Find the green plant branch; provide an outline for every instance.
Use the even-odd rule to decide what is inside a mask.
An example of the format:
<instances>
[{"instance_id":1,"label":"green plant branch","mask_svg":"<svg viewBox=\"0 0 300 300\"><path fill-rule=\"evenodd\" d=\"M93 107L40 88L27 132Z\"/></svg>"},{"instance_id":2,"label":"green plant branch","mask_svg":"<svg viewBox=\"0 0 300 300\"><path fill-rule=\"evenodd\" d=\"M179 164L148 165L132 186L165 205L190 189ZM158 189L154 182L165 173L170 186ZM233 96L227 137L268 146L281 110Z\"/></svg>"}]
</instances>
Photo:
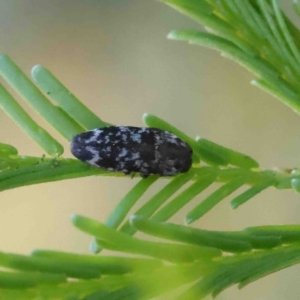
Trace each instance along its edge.
<instances>
[{"instance_id":1,"label":"green plant branch","mask_svg":"<svg viewBox=\"0 0 300 300\"><path fill-rule=\"evenodd\" d=\"M199 194L207 188L214 182L216 178L216 174L210 171L208 174L204 172L203 176L199 175L196 177L196 181L168 203L156 212L152 217L153 220L161 221L165 221L172 217L176 213L183 207L190 202L193 198ZM202 169L205 171L207 169Z\"/></svg>"},{"instance_id":2,"label":"green plant branch","mask_svg":"<svg viewBox=\"0 0 300 300\"><path fill-rule=\"evenodd\" d=\"M102 241L106 241L105 246L111 242L115 245L114 250L126 252L130 249L140 255L153 256L160 259L134 258L129 258L114 256L93 256L51 251L36 250L29 256L0 253L0 265L15 270L23 270L13 273L3 271L0 275L2 285L0 289L1 296L10 294L19 297L17 289L24 292L24 299L30 299L34 296L42 296L46 299L63 299L76 295L77 299L86 299L82 297L105 295L105 300L110 297L124 295L121 293L134 286L138 294L138 299L146 299L163 294L187 283L199 280L196 284L182 293L177 299L201 299L209 294L216 295L224 289L234 284L238 284L240 288L266 275L300 262L299 247L300 225L251 227L239 232L211 231L152 221L136 216L131 217L131 224L137 229L154 236L169 240L177 241L181 244L147 242L141 240L137 243L133 243L123 234L118 233L113 229L107 227L97 221L79 216L73 216L73 222L75 226ZM74 278L80 277L79 281L72 281L66 282L66 274ZM234 253L220 256L220 250ZM175 264L165 264L165 261L172 260ZM197 245L197 251L193 250L192 245ZM132 293L128 293L128 299L132 299ZM253 253L251 249L262 249ZM201 251L202 255L198 257L197 252ZM241 251L245 252L242 254L233 254ZM100 273L107 276L100 277ZM10 299L8 296L2 299Z\"/></svg>"},{"instance_id":3,"label":"green plant branch","mask_svg":"<svg viewBox=\"0 0 300 300\"><path fill-rule=\"evenodd\" d=\"M159 208L181 188L191 180L192 180L195 175L193 172L189 172L178 176L173 180L172 180L150 199L140 208L133 214L141 216L148 218L152 216ZM120 231L128 234L132 235L137 231L130 224L129 219L121 226Z\"/></svg>"},{"instance_id":4,"label":"green plant branch","mask_svg":"<svg viewBox=\"0 0 300 300\"><path fill-rule=\"evenodd\" d=\"M130 253L137 253L172 262L188 262L196 260L207 260L222 254L218 250L205 247L199 247L190 245L172 244L151 242L137 239L117 231L104 225L99 222L80 216L74 216L72 219L73 224L79 229L95 237L100 246L108 249Z\"/></svg>"},{"instance_id":5,"label":"green plant branch","mask_svg":"<svg viewBox=\"0 0 300 300\"><path fill-rule=\"evenodd\" d=\"M38 86L41 89L67 113L71 117L75 120L86 130L91 130L93 129L107 126L112 124L104 122L97 116L91 111L81 102L48 70L40 65L36 65L38 66L33 67L31 74L34 81Z\"/></svg>"},{"instance_id":6,"label":"green plant branch","mask_svg":"<svg viewBox=\"0 0 300 300\"><path fill-rule=\"evenodd\" d=\"M126 194L122 200L118 203L113 211L105 222L105 225L112 228L118 228L118 227L125 218L127 214L128 214L130 210L138 200L148 189L151 185L157 181L158 177L159 176L149 176L148 178L144 179L142 179Z\"/></svg>"},{"instance_id":7,"label":"green plant branch","mask_svg":"<svg viewBox=\"0 0 300 300\"><path fill-rule=\"evenodd\" d=\"M62 112L59 108L54 106L39 90L26 76L21 70L9 57L5 55L0 55L0 75L22 96L24 100L42 116L48 122L60 133L69 141L77 134L84 131L83 127L82 127L68 115Z\"/></svg>"},{"instance_id":8,"label":"green plant branch","mask_svg":"<svg viewBox=\"0 0 300 300\"><path fill-rule=\"evenodd\" d=\"M139 271L141 272L145 269L153 270L163 266L163 262L161 260L146 258L138 258L115 256L99 256L83 255L71 253L57 251L41 250L34 250L31 254L31 256L44 258L53 260L57 262L67 262L76 264L80 265L81 264L86 265L88 269L91 266L99 268L101 274L122 274Z\"/></svg>"},{"instance_id":9,"label":"green plant branch","mask_svg":"<svg viewBox=\"0 0 300 300\"><path fill-rule=\"evenodd\" d=\"M63 153L63 149L62 145L57 142L52 136L35 122L8 92L0 83L0 106L5 112L8 115L16 122L18 126L30 136L33 140L37 142L44 151L48 154L54 157L59 156Z\"/></svg>"},{"instance_id":10,"label":"green plant branch","mask_svg":"<svg viewBox=\"0 0 300 300\"><path fill-rule=\"evenodd\" d=\"M245 184L246 178L244 177L237 177L237 178L230 181L223 185L210 195L206 198L186 215L185 222L188 224L190 224L197 220L207 213L209 211L222 200L226 197L230 195Z\"/></svg>"},{"instance_id":11,"label":"green plant branch","mask_svg":"<svg viewBox=\"0 0 300 300\"><path fill-rule=\"evenodd\" d=\"M208 47L220 51L222 55L234 60L245 67L252 72L258 77L257 81L262 81L270 88L264 89L273 94L296 112L300 114L299 82L300 76L299 51L296 46L300 44L299 34L299 30L294 27L281 12L279 9L277 1L272 0L270 5L266 0L253 1L223 1L218 2L212 1L206 1L214 7L213 13L206 14L206 18L198 18L194 16L192 17L209 28L213 29L214 34L210 34L194 31L180 30L171 32L168 37L170 38ZM186 14L190 15L189 5L194 4L195 0L162 0L163 3L169 4L173 7ZM216 18L235 27L235 40L226 36L221 28L215 27L211 27L211 21L216 19ZM236 39L245 42L249 42L259 53L252 53L240 46ZM247 17L241 18L242 12L248 13ZM255 23L257 28L254 32Z\"/></svg>"},{"instance_id":12,"label":"green plant branch","mask_svg":"<svg viewBox=\"0 0 300 300\"><path fill-rule=\"evenodd\" d=\"M250 186L231 200L231 208L237 208L267 188L290 189L300 192L300 173L298 169L281 171L262 170L254 159L244 154L220 145L201 137L192 138L174 126L151 114L144 114L144 121L147 126L159 128L172 132L190 145L193 150L193 166L188 173L169 178L169 182L130 217L128 215L141 197L159 177L153 176L139 181L135 187L124 196L104 224L81 216L74 216L72 221L77 228L93 237L92 250L98 253L102 248L123 253L150 257L154 259L98 256L94 257L76 254L38 250L27 256L0 252L0 265L8 270L0 272L0 299L80 300L111 299L148 299L193 282L193 286L186 289L177 299L201 299L209 294L216 295L224 289L238 283L239 288L270 273L300 262L299 249L300 232L299 225L249 227L241 231L229 232L211 231L164 223L215 182L220 185L208 196L188 212L185 219L186 223L192 223L207 213L221 201L246 185ZM274 95L300 114L300 100L299 31L280 10L276 0L234 0L230 1L200 0L162 0L167 4L191 17L208 28L213 33L203 33L189 30L171 31L169 38L209 47L244 66L258 77L252 83ZM122 174L97 169L74 159L59 157L63 151L63 147L32 119L6 90L0 85L0 107L53 158L21 156L13 146L0 143L0 191L32 184L95 175L126 177ZM32 77L38 88L33 84L8 56L2 55L0 59L0 74L30 105L37 112L65 138L70 141L74 135L82 131L110 125L99 118L82 103L52 74L40 65L33 68ZM159 243L132 237L139 231L163 240ZM53 101L59 106L54 105L39 91L38 87ZM294 5L297 10L300 4L296 1Z\"/></svg>"},{"instance_id":13,"label":"green plant branch","mask_svg":"<svg viewBox=\"0 0 300 300\"><path fill-rule=\"evenodd\" d=\"M276 16L276 18L280 27L281 32L283 33L283 37L285 38L288 45L294 56L297 61L298 66L300 62L300 53L297 47L296 46L294 41L290 33L286 24L283 16L279 7L278 2L273 0L272 3L273 8Z\"/></svg>"},{"instance_id":14,"label":"green plant branch","mask_svg":"<svg viewBox=\"0 0 300 300\"><path fill-rule=\"evenodd\" d=\"M191 288L185 292L179 297L176 299L202 299L211 293L214 298L223 290L235 284L240 283L238 288L242 288L251 282L269 274L300 262L299 246L292 246L290 247L284 247L277 250L259 252L255 254L250 254L243 256L224 259L224 265L220 267L217 271L201 280Z\"/></svg>"}]
</instances>

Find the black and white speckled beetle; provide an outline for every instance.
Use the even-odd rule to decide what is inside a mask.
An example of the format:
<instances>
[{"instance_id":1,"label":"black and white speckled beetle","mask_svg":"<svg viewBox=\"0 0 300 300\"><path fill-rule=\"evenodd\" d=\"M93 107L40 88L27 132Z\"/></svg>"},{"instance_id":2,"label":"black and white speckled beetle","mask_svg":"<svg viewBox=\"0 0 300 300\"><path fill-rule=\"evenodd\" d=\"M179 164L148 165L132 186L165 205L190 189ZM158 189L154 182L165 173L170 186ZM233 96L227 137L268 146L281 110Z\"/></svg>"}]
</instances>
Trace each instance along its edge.
<instances>
[{"instance_id":1,"label":"black and white speckled beetle","mask_svg":"<svg viewBox=\"0 0 300 300\"><path fill-rule=\"evenodd\" d=\"M77 158L89 164L106 170L122 172L126 175L132 173L139 172L144 179L151 174L157 174L161 176L173 176L177 174L186 172L190 169L192 162L192 150L190 146L172 133L155 128L144 128L125 126L111 126L88 131L80 134L74 137L71 144L71 152Z\"/></svg>"}]
</instances>

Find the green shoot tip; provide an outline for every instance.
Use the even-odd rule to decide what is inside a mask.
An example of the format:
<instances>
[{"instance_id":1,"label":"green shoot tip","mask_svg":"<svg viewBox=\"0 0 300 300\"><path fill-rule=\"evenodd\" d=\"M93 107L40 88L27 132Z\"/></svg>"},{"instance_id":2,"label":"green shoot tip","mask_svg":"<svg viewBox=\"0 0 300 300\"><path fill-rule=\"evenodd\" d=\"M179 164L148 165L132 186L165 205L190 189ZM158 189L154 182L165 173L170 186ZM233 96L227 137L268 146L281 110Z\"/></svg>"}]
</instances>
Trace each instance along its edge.
<instances>
[{"instance_id":1,"label":"green shoot tip","mask_svg":"<svg viewBox=\"0 0 300 300\"><path fill-rule=\"evenodd\" d=\"M76 226L76 224L78 224L81 220L85 219L84 217L76 214L72 214L74 215L71 215L71 220L72 224Z\"/></svg>"},{"instance_id":2,"label":"green shoot tip","mask_svg":"<svg viewBox=\"0 0 300 300\"><path fill-rule=\"evenodd\" d=\"M185 224L188 225L189 225L195 221L194 219L190 217L186 217L184 221Z\"/></svg>"},{"instance_id":3,"label":"green shoot tip","mask_svg":"<svg viewBox=\"0 0 300 300\"><path fill-rule=\"evenodd\" d=\"M167 39L173 40L176 39L176 35L175 31L171 31L169 34L168 32Z\"/></svg>"},{"instance_id":4,"label":"green shoot tip","mask_svg":"<svg viewBox=\"0 0 300 300\"><path fill-rule=\"evenodd\" d=\"M239 207L239 204L236 203L232 201L231 203L230 201L230 207L233 209L235 209Z\"/></svg>"},{"instance_id":5,"label":"green shoot tip","mask_svg":"<svg viewBox=\"0 0 300 300\"><path fill-rule=\"evenodd\" d=\"M43 66L39 64L34 66L33 66L31 70L31 73L32 77L42 69L43 69Z\"/></svg>"},{"instance_id":6,"label":"green shoot tip","mask_svg":"<svg viewBox=\"0 0 300 300\"><path fill-rule=\"evenodd\" d=\"M90 247L89 248L92 253L97 254L102 250L102 248L98 246L97 242L95 241L97 240L93 240L90 244Z\"/></svg>"},{"instance_id":7,"label":"green shoot tip","mask_svg":"<svg viewBox=\"0 0 300 300\"><path fill-rule=\"evenodd\" d=\"M149 115L148 113L144 113L142 117L144 123L146 123L146 121Z\"/></svg>"}]
</instances>

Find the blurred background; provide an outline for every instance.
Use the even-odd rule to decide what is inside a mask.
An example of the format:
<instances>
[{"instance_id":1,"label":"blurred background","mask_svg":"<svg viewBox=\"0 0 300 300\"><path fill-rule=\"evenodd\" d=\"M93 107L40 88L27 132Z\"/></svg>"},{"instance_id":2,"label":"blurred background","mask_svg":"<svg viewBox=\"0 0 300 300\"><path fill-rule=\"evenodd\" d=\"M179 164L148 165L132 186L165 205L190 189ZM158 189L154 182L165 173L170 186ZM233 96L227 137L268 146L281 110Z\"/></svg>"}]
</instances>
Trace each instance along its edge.
<instances>
[{"instance_id":1,"label":"blurred background","mask_svg":"<svg viewBox=\"0 0 300 300\"><path fill-rule=\"evenodd\" d=\"M300 119L294 112L272 97L249 84L254 76L217 53L207 49L167 40L166 36L170 30L191 28L203 30L201 26L168 7L155 1L137 0L63 0L15 0L0 2L0 53L7 53L29 76L32 66L41 64L49 69L82 101L105 121L119 125L143 126L142 115L146 112L162 117L191 136L199 135L223 145L251 155L265 168L282 167L299 167L300 139L299 133ZM86 235L74 229L70 222L70 215L77 213L103 221L118 202L139 179L89 177L25 187L1 193L0 226L0 250L18 253L28 253L33 249L39 248L88 253L91 239ZM193 225L202 228L221 230L239 230L249 226L272 224L287 224L300 223L300 198L291 191L281 191L269 189L235 211L230 209L228 198ZM295 300L299 298L300 267L296 266L272 275L250 285L240 291L233 287L221 294L217 299ZM42 156L42 150L13 123L4 113L0 110L0 141L14 145L24 155ZM30 114L66 147L65 157L71 157L68 144L38 116L28 110ZM292 7L292 1L281 1L283 8L289 17L299 24ZM143 203L163 185L162 181L155 184L142 199L139 205ZM190 206L182 210L182 215L172 218L173 222L181 223ZM193 205L203 199L202 195L193 200Z\"/></svg>"}]
</instances>

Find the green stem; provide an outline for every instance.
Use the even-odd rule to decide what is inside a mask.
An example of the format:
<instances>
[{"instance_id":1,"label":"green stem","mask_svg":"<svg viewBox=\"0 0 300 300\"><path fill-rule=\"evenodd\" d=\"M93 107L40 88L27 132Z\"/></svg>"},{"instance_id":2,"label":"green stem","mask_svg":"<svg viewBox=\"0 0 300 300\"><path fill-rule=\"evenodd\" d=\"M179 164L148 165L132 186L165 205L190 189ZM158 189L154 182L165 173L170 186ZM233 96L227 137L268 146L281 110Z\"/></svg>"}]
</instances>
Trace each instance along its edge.
<instances>
[{"instance_id":1,"label":"green stem","mask_svg":"<svg viewBox=\"0 0 300 300\"><path fill-rule=\"evenodd\" d=\"M70 277L77 278L83 278L87 279L92 278L98 278L100 275L100 271L96 268L85 268L81 265L77 266L67 262L56 262L50 259L41 258L37 257L29 257L21 255L13 254L8 254L1 252L0 255L0 266L5 267L26 271L35 271L48 273L59 274L65 274Z\"/></svg>"},{"instance_id":2,"label":"green stem","mask_svg":"<svg viewBox=\"0 0 300 300\"><path fill-rule=\"evenodd\" d=\"M176 213L184 206L188 203L197 195L207 188L214 182L216 178L216 174L213 172L208 174L204 172L203 176L196 177L196 181L192 185L187 188L165 206L158 211L151 219L158 221L165 221L172 217Z\"/></svg>"},{"instance_id":3,"label":"green stem","mask_svg":"<svg viewBox=\"0 0 300 300\"><path fill-rule=\"evenodd\" d=\"M77 134L83 132L84 130L80 125L60 109L60 108L53 105L26 76L22 71L9 57L5 55L0 55L0 73L3 78L19 93L28 104L34 109L50 124L61 134L69 141Z\"/></svg>"},{"instance_id":4,"label":"green stem","mask_svg":"<svg viewBox=\"0 0 300 300\"><path fill-rule=\"evenodd\" d=\"M38 65L32 68L32 77L36 84L69 115L80 124L87 130L91 130L97 128L104 127L110 124L103 121L90 110L81 102L48 70L40 65Z\"/></svg>"},{"instance_id":5,"label":"green stem","mask_svg":"<svg viewBox=\"0 0 300 300\"><path fill-rule=\"evenodd\" d=\"M185 219L186 223L189 224L193 223L204 215L209 211L222 200L244 185L247 180L247 178L243 177L239 177L235 179L231 181L230 181L222 186L205 199L192 210L188 213Z\"/></svg>"},{"instance_id":6,"label":"green stem","mask_svg":"<svg viewBox=\"0 0 300 300\"><path fill-rule=\"evenodd\" d=\"M136 186L129 191L125 196L117 205L113 211L105 222L105 225L112 228L117 228L125 218L126 216L133 206L139 199L158 178L158 176L149 176L149 177L145 179L141 179L136 185Z\"/></svg>"},{"instance_id":7,"label":"green stem","mask_svg":"<svg viewBox=\"0 0 300 300\"><path fill-rule=\"evenodd\" d=\"M149 217L161 206L174 194L183 186L195 176L194 172L190 172L177 176L172 180L156 194L149 200L139 209L133 214L146 217ZM120 229L120 231L128 234L133 235L137 230L131 226L128 220Z\"/></svg>"},{"instance_id":8,"label":"green stem","mask_svg":"<svg viewBox=\"0 0 300 300\"><path fill-rule=\"evenodd\" d=\"M126 234L121 233L98 222L81 216L76 215L72 217L73 225L79 229L97 238L97 240L100 246L110 250L126 252L127 253L141 254L172 262L191 262L197 260L209 260L219 255L219 251L215 249L211 248L188 245L166 243L152 242L146 241L134 238Z\"/></svg>"},{"instance_id":9,"label":"green stem","mask_svg":"<svg viewBox=\"0 0 300 300\"><path fill-rule=\"evenodd\" d=\"M6 114L10 116L12 120L14 120L20 128L24 131L42 148L50 155L55 157L60 156L63 152L63 146L56 141L50 134L36 123L17 102L0 83L0 107L4 110Z\"/></svg>"}]
</instances>

